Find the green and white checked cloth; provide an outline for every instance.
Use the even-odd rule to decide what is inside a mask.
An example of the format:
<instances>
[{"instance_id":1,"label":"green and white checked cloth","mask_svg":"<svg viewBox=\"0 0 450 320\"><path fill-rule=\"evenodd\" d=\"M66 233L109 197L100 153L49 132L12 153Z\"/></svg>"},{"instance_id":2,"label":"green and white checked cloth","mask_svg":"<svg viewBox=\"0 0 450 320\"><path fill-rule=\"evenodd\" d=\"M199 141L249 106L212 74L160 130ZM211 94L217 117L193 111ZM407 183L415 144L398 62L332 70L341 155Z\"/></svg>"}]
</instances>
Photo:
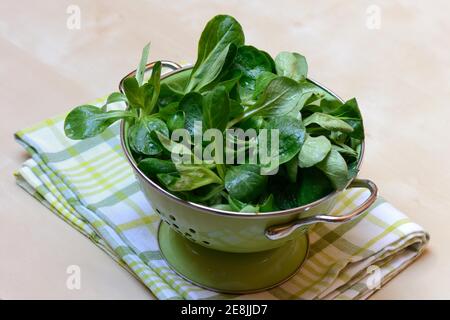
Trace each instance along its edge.
<instances>
[{"instance_id":1,"label":"green and white checked cloth","mask_svg":"<svg viewBox=\"0 0 450 320\"><path fill-rule=\"evenodd\" d=\"M73 141L65 137L63 129L64 116L60 116L16 133L16 138L31 156L16 173L17 183L57 215L83 234L146 285L158 299L219 299L242 298L277 299L365 299L410 264L421 254L429 238L427 233L390 204L381 199L376 202L363 218L341 225L318 224L310 234L311 247L308 259L298 274L279 287L257 294L241 296L222 295L196 287L177 276L160 256L156 235L159 221L140 189L132 171L122 153L118 134L119 126L115 124L97 137L82 141ZM357 188L343 193L333 213L347 211L361 203L367 196L366 191Z\"/></svg>"}]
</instances>

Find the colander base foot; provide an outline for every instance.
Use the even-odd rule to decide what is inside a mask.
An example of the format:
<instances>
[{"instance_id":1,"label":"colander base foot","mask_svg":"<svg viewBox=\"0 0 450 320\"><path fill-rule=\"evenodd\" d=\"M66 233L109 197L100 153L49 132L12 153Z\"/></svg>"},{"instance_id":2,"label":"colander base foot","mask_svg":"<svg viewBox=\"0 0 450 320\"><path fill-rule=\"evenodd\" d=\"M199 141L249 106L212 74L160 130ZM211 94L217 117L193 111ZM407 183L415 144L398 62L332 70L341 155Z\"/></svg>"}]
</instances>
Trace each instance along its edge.
<instances>
[{"instance_id":1,"label":"colander base foot","mask_svg":"<svg viewBox=\"0 0 450 320\"><path fill-rule=\"evenodd\" d=\"M206 289L222 293L240 294L259 292L277 286L296 274L307 257L309 243L307 235L302 235L278 248L266 251L253 253L229 253L206 248L188 240L162 222L159 227L158 238L159 244L162 255L175 272L187 280Z\"/></svg>"}]
</instances>

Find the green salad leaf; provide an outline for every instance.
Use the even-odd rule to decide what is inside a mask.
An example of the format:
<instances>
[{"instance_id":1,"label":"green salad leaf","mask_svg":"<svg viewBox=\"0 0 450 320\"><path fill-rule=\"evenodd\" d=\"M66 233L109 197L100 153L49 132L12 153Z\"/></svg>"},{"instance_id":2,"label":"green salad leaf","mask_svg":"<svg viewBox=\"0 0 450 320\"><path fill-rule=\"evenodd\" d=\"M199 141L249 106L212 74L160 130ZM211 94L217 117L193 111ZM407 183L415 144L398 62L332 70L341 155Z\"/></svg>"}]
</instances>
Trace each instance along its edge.
<instances>
[{"instance_id":1,"label":"green salad leaf","mask_svg":"<svg viewBox=\"0 0 450 320\"><path fill-rule=\"evenodd\" d=\"M150 45L150 43L149 43L143 48L141 57L140 62L137 68L135 78L138 85L138 86L142 86L144 78L145 68L148 60Z\"/></svg>"},{"instance_id":2,"label":"green salad leaf","mask_svg":"<svg viewBox=\"0 0 450 320\"><path fill-rule=\"evenodd\" d=\"M226 189L232 197L240 201L247 203L258 198L263 193L266 188L268 177L260 174L260 169L258 165L242 164L244 165L234 166L228 170L225 177L225 187Z\"/></svg>"},{"instance_id":3,"label":"green salad leaf","mask_svg":"<svg viewBox=\"0 0 450 320\"><path fill-rule=\"evenodd\" d=\"M252 100L256 85L256 80L262 73L271 72L272 68L271 58L265 53L252 46L245 46L245 45L238 48L237 53L229 72L240 75L239 80L239 92L240 98L244 101L248 101Z\"/></svg>"},{"instance_id":4,"label":"green salad leaf","mask_svg":"<svg viewBox=\"0 0 450 320\"><path fill-rule=\"evenodd\" d=\"M199 165L177 165L177 173L161 173L157 174L157 177L166 188L171 191L190 191L213 183L218 184L223 184L223 181L210 169L206 167Z\"/></svg>"},{"instance_id":5,"label":"green salad leaf","mask_svg":"<svg viewBox=\"0 0 450 320\"><path fill-rule=\"evenodd\" d=\"M113 92L107 97L107 101L106 101L105 105L107 105L119 102L125 102L127 103L128 101L125 95L119 92Z\"/></svg>"},{"instance_id":6,"label":"green salad leaf","mask_svg":"<svg viewBox=\"0 0 450 320\"><path fill-rule=\"evenodd\" d=\"M208 22L202 33L198 46L197 60L193 68L188 84L186 88L186 92L193 91L198 91L203 87L214 81L219 75L228 62L232 61L231 56L236 54L236 48L244 44L244 34L241 26L233 17L225 15L218 15Z\"/></svg>"},{"instance_id":7,"label":"green salad leaf","mask_svg":"<svg viewBox=\"0 0 450 320\"><path fill-rule=\"evenodd\" d=\"M222 86L218 86L206 94L204 98L203 113L202 117L203 125L203 129L206 130L211 128L215 128L221 131L225 130L228 122L228 118L230 111L230 101L226 89Z\"/></svg>"},{"instance_id":8,"label":"green salad leaf","mask_svg":"<svg viewBox=\"0 0 450 320\"><path fill-rule=\"evenodd\" d=\"M279 150L277 156L279 161L277 162L281 165L289 161L297 155L302 147L305 140L306 132L302 122L293 117L289 116L282 116L280 117L274 117L270 119L267 123L266 128L270 130L277 129L279 133Z\"/></svg>"},{"instance_id":9,"label":"green salad leaf","mask_svg":"<svg viewBox=\"0 0 450 320\"><path fill-rule=\"evenodd\" d=\"M347 164L344 158L340 154L340 153L335 150L331 150L324 160L317 164L317 168L319 168L328 178L336 189L339 190L343 189L346 185L348 181L348 169Z\"/></svg>"},{"instance_id":10,"label":"green salad leaf","mask_svg":"<svg viewBox=\"0 0 450 320\"><path fill-rule=\"evenodd\" d=\"M173 131L179 129L184 128L185 124L185 115L184 111L179 110L168 116L168 120L167 118L167 126L170 131Z\"/></svg>"},{"instance_id":11,"label":"green salad leaf","mask_svg":"<svg viewBox=\"0 0 450 320\"><path fill-rule=\"evenodd\" d=\"M154 177L158 174L164 173L167 174L171 173L175 173L177 172L175 164L172 161L168 160L164 160L156 158L145 158L139 162L138 167L141 171L143 171L146 175L150 177Z\"/></svg>"},{"instance_id":12,"label":"green salad leaf","mask_svg":"<svg viewBox=\"0 0 450 320\"><path fill-rule=\"evenodd\" d=\"M114 122L121 119L132 118L135 116L133 112L120 110L114 111L105 111L98 107L90 105L83 105L75 108L65 117L64 128L66 136L75 140L80 140L96 136L101 133Z\"/></svg>"},{"instance_id":13,"label":"green salad leaf","mask_svg":"<svg viewBox=\"0 0 450 320\"><path fill-rule=\"evenodd\" d=\"M254 104L247 107L242 115L230 121L228 128L243 120L256 115L267 117L272 117L285 115L295 108L301 95L299 84L291 79L284 77L276 77L270 81L258 100Z\"/></svg>"},{"instance_id":14,"label":"green salad leaf","mask_svg":"<svg viewBox=\"0 0 450 320\"><path fill-rule=\"evenodd\" d=\"M168 137L169 135L169 130L165 122L157 118L149 116L145 116L137 121L137 122L130 127L128 132L129 138L129 142L131 149L137 153L152 156L157 155L163 151L163 148L159 141L154 133L156 131Z\"/></svg>"},{"instance_id":15,"label":"green salad leaf","mask_svg":"<svg viewBox=\"0 0 450 320\"><path fill-rule=\"evenodd\" d=\"M124 88L126 96L127 99L131 108L144 108L145 102L145 92L144 87L141 87L136 79L132 77L130 78L125 79L124 84ZM153 90L148 87L145 89L151 90Z\"/></svg>"},{"instance_id":16,"label":"green salad leaf","mask_svg":"<svg viewBox=\"0 0 450 320\"><path fill-rule=\"evenodd\" d=\"M255 100L257 100L261 94L272 80L278 76L272 72L268 72L266 71L259 74L255 81L255 88L252 97Z\"/></svg>"},{"instance_id":17,"label":"green salad leaf","mask_svg":"<svg viewBox=\"0 0 450 320\"><path fill-rule=\"evenodd\" d=\"M325 136L321 136L315 137L307 136L306 140L302 146L298 159L298 163L301 168L306 168L311 167L322 161L326 157L330 151L332 147L330 142Z\"/></svg>"},{"instance_id":18,"label":"green salad leaf","mask_svg":"<svg viewBox=\"0 0 450 320\"><path fill-rule=\"evenodd\" d=\"M194 135L195 122L203 122L203 103L204 97L199 93L195 92L191 92L186 94L179 103L179 109L183 111L185 116L184 127L189 131L190 135Z\"/></svg>"},{"instance_id":19,"label":"green salad leaf","mask_svg":"<svg viewBox=\"0 0 450 320\"><path fill-rule=\"evenodd\" d=\"M297 53L285 52L280 52L275 58L275 63L276 71L278 75L287 77L292 79L296 81L301 81L305 80L307 76L308 66L305 57Z\"/></svg>"},{"instance_id":20,"label":"green salad leaf","mask_svg":"<svg viewBox=\"0 0 450 320\"><path fill-rule=\"evenodd\" d=\"M303 120L306 127L312 124L316 124L323 128L327 130L344 132L348 133L353 131L353 128L346 122L337 117L323 113L317 112Z\"/></svg>"},{"instance_id":21,"label":"green salad leaf","mask_svg":"<svg viewBox=\"0 0 450 320\"><path fill-rule=\"evenodd\" d=\"M157 62L156 62L152 70L152 74L150 80L149 78L148 86L151 86L151 95L147 95L145 98L144 105L145 109L144 113L148 115L149 114L151 114L156 104L159 97L160 89L161 66L161 62L159 61Z\"/></svg>"},{"instance_id":22,"label":"green salad leaf","mask_svg":"<svg viewBox=\"0 0 450 320\"><path fill-rule=\"evenodd\" d=\"M298 205L305 205L313 202L331 193L334 189L330 181L324 173L315 167L311 167L303 170L300 181L300 187L298 191L297 196Z\"/></svg>"}]
</instances>

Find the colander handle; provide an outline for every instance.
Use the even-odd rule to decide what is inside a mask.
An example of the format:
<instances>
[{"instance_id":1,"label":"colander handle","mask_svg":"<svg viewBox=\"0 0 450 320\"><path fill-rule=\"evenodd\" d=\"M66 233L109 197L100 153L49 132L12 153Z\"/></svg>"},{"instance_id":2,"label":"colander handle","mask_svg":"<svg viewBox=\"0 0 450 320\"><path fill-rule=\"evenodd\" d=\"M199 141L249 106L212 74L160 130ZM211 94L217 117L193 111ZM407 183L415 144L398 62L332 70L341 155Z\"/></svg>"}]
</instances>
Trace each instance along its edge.
<instances>
[{"instance_id":1,"label":"colander handle","mask_svg":"<svg viewBox=\"0 0 450 320\"><path fill-rule=\"evenodd\" d=\"M343 223L355 219L368 209L376 200L378 189L375 183L370 180L360 179L355 179L347 188L359 188L357 187L367 188L370 192L369 197L359 206L346 215L341 216L323 215L319 215L295 220L295 221L270 227L266 229L265 234L268 239L273 240L278 240L288 236L301 227L321 222L328 223Z\"/></svg>"},{"instance_id":2,"label":"colander handle","mask_svg":"<svg viewBox=\"0 0 450 320\"><path fill-rule=\"evenodd\" d=\"M174 71L179 69L183 67L177 63L171 61L165 60L161 60L161 66L167 68L172 69L170 70ZM134 70L122 78L119 84L119 88L120 92L124 93L123 86L124 80L135 75L137 70ZM145 72L152 70L156 62L157 61L149 63L148 63L145 68Z\"/></svg>"}]
</instances>

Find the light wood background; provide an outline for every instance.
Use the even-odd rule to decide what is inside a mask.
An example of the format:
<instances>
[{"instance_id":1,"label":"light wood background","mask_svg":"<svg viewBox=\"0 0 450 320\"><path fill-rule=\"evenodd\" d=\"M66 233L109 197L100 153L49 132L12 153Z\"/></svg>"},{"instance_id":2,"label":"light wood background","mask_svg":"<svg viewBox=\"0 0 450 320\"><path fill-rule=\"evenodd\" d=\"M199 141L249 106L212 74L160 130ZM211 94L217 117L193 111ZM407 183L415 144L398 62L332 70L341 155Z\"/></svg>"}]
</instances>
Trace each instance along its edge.
<instances>
[{"instance_id":1,"label":"light wood background","mask_svg":"<svg viewBox=\"0 0 450 320\"><path fill-rule=\"evenodd\" d=\"M147 299L152 297L143 286L96 247L15 185L12 173L27 156L11 137L15 131L115 90L119 79L136 66L143 44L152 40L151 58L194 62L198 38L205 22L216 13L233 14L243 25L248 43L265 49L272 54L285 50L302 52L308 59L311 77L331 88L344 98L357 97L363 112L367 135L366 153L361 175L376 181L385 197L431 233L431 244L425 255L376 294L372 298L450 298L450 171L449 167L450 91L450 5L448 1L383 1L379 0L281 1L131 1L45 0L41 1L1 0L0 5L0 140L2 151L0 162L0 298L126 298ZM66 267L73 264L80 265L82 272L82 290L67 290L66 285ZM66 11L70 4L78 5L81 11L81 29L69 30L65 24L69 16ZM375 21L378 9L380 14L379 24Z\"/></svg>"}]
</instances>

